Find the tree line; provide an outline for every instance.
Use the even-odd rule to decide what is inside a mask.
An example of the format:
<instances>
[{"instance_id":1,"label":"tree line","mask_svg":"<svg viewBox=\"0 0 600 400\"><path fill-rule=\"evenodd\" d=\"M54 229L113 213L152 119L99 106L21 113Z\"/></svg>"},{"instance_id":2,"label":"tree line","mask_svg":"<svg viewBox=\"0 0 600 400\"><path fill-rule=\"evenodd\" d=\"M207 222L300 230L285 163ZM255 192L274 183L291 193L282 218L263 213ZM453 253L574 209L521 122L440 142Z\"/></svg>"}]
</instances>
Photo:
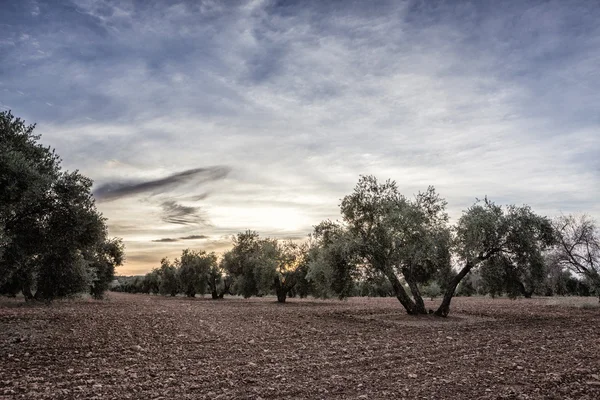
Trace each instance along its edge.
<instances>
[{"instance_id":1,"label":"tree line","mask_svg":"<svg viewBox=\"0 0 600 400\"><path fill-rule=\"evenodd\" d=\"M233 247L219 258L214 252L195 251L189 249L183 250L181 257L172 262L165 258L161 260L161 265L142 277L119 277L119 282L112 290L136 293L150 293L175 296L180 293L192 298L197 294L203 295L209 293L213 299L222 299L226 293L240 295L245 298L275 294L279 302L284 303L289 296L305 297L311 292L307 278L309 255L307 244L298 244L291 241L280 241L270 238L261 238L257 232L247 231L237 235L233 241Z\"/></svg>"},{"instance_id":2,"label":"tree line","mask_svg":"<svg viewBox=\"0 0 600 400\"><path fill-rule=\"evenodd\" d=\"M219 259L215 254L197 253L187 249L173 264L164 258L160 267L145 276L124 279L117 290L175 295L181 291L190 296L210 290L214 298L222 298L224 293L241 295L245 297L273 294L283 303L288 295L324 297L335 295L341 298L356 295L396 296L408 314L433 314L447 317L453 296L482 294L532 297L533 293L548 295L559 294L600 295L600 237L596 223L589 217L561 216L553 221L537 214L528 206L500 206L487 199L479 200L466 210L454 225L450 225L445 202L432 187L410 199L400 194L394 181L378 182L374 176L362 176L352 193L343 198L341 205L341 221L323 221L315 227L308 241L302 245L260 237L256 232L250 231L238 234L233 241L233 247ZM427 310L423 298L442 296L442 302L436 310ZM191 265L205 265L195 269Z\"/></svg>"},{"instance_id":3,"label":"tree line","mask_svg":"<svg viewBox=\"0 0 600 400\"><path fill-rule=\"evenodd\" d=\"M447 202L431 187L410 199L400 193L394 181L379 182L374 176L361 176L353 192L343 198L340 205L341 218L337 221L326 220L316 225L308 240L303 244L261 237L254 231L241 232L234 238L232 248L219 257L215 254L187 249L174 261L163 259L160 266L144 277L121 278L119 290L175 295L181 292L191 297L206 293L217 299L229 293L247 297L275 294L279 302L285 302L288 296L347 297L359 293L395 296L409 314L448 315L454 294L485 293L529 297L535 293L594 293L600 296L600 233L596 222L588 216L562 216L553 220L537 214L528 206L500 206L486 198L477 201L462 214L456 223L451 224L446 210ZM121 239L108 237L105 218L97 211L91 191L92 181L78 172L63 171L60 159L53 150L38 143L39 136L33 134L34 125L28 126L9 112L0 112L0 294L14 295L21 292L26 299L50 300L86 291L100 299L113 280L115 267L123 263L124 247ZM427 310L423 298L443 296L437 310Z\"/></svg>"},{"instance_id":4,"label":"tree line","mask_svg":"<svg viewBox=\"0 0 600 400\"><path fill-rule=\"evenodd\" d=\"M8 112L0 112L0 294L14 296L21 292L27 301L35 299L49 301L55 298L68 296L87 291L96 298L101 298L114 278L115 267L123 263L124 247L121 239L108 237L105 218L97 211L91 191L92 181L78 172L62 171L61 161L55 151L38 143L40 136L32 134L36 125L28 125Z\"/></svg>"}]
</instances>

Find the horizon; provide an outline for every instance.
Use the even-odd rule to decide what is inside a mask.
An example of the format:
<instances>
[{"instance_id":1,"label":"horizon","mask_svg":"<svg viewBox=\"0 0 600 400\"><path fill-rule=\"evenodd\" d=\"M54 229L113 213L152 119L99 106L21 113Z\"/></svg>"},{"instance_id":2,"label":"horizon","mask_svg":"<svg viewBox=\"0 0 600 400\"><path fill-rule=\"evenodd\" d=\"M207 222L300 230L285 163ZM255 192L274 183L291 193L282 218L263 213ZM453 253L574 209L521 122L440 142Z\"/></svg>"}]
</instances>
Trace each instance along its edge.
<instances>
[{"instance_id":1,"label":"horizon","mask_svg":"<svg viewBox=\"0 0 600 400\"><path fill-rule=\"evenodd\" d=\"M127 262L116 270L118 275L142 275L159 265L161 257L177 258L184 248L219 252L231 246L231 236L248 228L268 237L300 240L324 219L339 219L339 200L352 191L360 175L374 175L380 180L393 179L407 198L432 185L447 202L452 222L478 198L488 197L497 204L529 204L535 212L552 217L565 213L586 213L600 220L600 170L600 69L600 7L590 0L569 4L538 1L497 5L493 2L343 2L294 1L180 2L168 7L161 2L85 0L57 1L9 1L0 19L5 35L0 41L0 108L36 125L43 144L55 148L67 170L79 170L93 180L97 207L108 219L109 234L124 238Z\"/></svg>"}]
</instances>

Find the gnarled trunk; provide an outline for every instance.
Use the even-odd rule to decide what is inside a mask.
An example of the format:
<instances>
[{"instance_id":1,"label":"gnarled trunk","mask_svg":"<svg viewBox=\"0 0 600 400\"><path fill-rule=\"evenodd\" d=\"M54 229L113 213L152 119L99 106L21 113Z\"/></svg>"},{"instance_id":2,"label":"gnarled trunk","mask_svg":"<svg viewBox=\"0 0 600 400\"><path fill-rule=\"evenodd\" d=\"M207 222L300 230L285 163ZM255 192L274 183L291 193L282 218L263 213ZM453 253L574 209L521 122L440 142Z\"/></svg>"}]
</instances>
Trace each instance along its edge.
<instances>
[{"instance_id":1,"label":"gnarled trunk","mask_svg":"<svg viewBox=\"0 0 600 400\"><path fill-rule=\"evenodd\" d=\"M293 285L289 286L285 282L281 282L279 276L274 277L274 284L275 290L277 297L277 301L280 303L285 303L286 301L287 296L289 292L293 287Z\"/></svg>"},{"instance_id":2,"label":"gnarled trunk","mask_svg":"<svg viewBox=\"0 0 600 400\"><path fill-rule=\"evenodd\" d=\"M406 279L414 299L415 304L414 309L416 314L427 314L427 312L425 308L424 302L419 289L417 283L411 279Z\"/></svg>"},{"instance_id":3,"label":"gnarled trunk","mask_svg":"<svg viewBox=\"0 0 600 400\"><path fill-rule=\"evenodd\" d=\"M281 289L277 291L277 301L280 303L284 303L286 302L287 294L287 290L283 289Z\"/></svg>"},{"instance_id":4,"label":"gnarled trunk","mask_svg":"<svg viewBox=\"0 0 600 400\"><path fill-rule=\"evenodd\" d=\"M419 307L409 296L402 285L398 278L390 267L384 269L384 273L390 282L393 288L395 294L397 298L403 306L409 315L426 314L424 307Z\"/></svg>"},{"instance_id":5,"label":"gnarled trunk","mask_svg":"<svg viewBox=\"0 0 600 400\"><path fill-rule=\"evenodd\" d=\"M437 316L447 317L449 313L450 309L450 304L455 291L457 287L460 282L471 270L475 266L471 262L467 262L465 266L461 270L449 283L443 298L442 302L434 314Z\"/></svg>"}]
</instances>

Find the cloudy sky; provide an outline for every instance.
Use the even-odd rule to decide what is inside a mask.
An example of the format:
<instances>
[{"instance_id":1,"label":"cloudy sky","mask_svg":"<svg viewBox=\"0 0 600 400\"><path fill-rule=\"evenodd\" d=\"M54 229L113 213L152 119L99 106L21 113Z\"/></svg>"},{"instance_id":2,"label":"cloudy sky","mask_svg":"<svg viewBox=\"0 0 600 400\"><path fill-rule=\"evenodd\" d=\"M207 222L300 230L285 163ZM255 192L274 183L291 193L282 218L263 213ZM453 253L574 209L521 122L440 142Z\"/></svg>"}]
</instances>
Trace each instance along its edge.
<instances>
[{"instance_id":1,"label":"cloudy sky","mask_svg":"<svg viewBox=\"0 0 600 400\"><path fill-rule=\"evenodd\" d=\"M125 238L128 262L117 271L122 274L143 273L158 265L162 256L175 257L185 247L221 251L230 244L230 234L253 228L265 236L303 238L320 219L337 218L339 199L351 191L361 173L396 180L402 192L410 195L433 184L448 201L453 220L477 198L486 196L499 203L526 203L547 216L580 211L600 218L600 3L593 1L215 1L4 0L0 17L0 106L36 125L43 142L56 148L66 169L78 169L93 179L99 209L109 218L110 234Z\"/></svg>"}]
</instances>

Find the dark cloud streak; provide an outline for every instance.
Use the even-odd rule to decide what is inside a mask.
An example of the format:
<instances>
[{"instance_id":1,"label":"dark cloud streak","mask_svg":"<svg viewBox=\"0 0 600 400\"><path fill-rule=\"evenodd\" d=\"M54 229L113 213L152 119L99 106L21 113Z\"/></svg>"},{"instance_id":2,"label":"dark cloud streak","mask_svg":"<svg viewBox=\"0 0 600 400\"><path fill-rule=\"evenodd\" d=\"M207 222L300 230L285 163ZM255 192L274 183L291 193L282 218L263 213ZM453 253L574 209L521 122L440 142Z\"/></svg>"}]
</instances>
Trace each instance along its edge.
<instances>
[{"instance_id":1,"label":"dark cloud streak","mask_svg":"<svg viewBox=\"0 0 600 400\"><path fill-rule=\"evenodd\" d=\"M166 192L178 185L188 182L193 181L198 184L206 182L219 180L224 178L230 173L230 168L225 166L215 166L213 167L191 169L165 177L160 179L145 181L128 182L116 181L103 184L94 191L95 198L100 201L108 201L145 193L158 194Z\"/></svg>"},{"instance_id":2,"label":"dark cloud streak","mask_svg":"<svg viewBox=\"0 0 600 400\"><path fill-rule=\"evenodd\" d=\"M171 238L162 238L160 239L152 240L152 242L167 243L173 242L177 242L178 240L179 239Z\"/></svg>"},{"instance_id":3,"label":"dark cloud streak","mask_svg":"<svg viewBox=\"0 0 600 400\"><path fill-rule=\"evenodd\" d=\"M191 235L189 236L181 237L178 239L185 240L191 240L204 239L208 239L208 236L204 235Z\"/></svg>"},{"instance_id":4,"label":"dark cloud streak","mask_svg":"<svg viewBox=\"0 0 600 400\"><path fill-rule=\"evenodd\" d=\"M190 236L186 236L177 238L164 238L152 240L152 242L165 243L178 242L182 240L191 240L208 239L209 237L205 235L188 235Z\"/></svg>"}]
</instances>

